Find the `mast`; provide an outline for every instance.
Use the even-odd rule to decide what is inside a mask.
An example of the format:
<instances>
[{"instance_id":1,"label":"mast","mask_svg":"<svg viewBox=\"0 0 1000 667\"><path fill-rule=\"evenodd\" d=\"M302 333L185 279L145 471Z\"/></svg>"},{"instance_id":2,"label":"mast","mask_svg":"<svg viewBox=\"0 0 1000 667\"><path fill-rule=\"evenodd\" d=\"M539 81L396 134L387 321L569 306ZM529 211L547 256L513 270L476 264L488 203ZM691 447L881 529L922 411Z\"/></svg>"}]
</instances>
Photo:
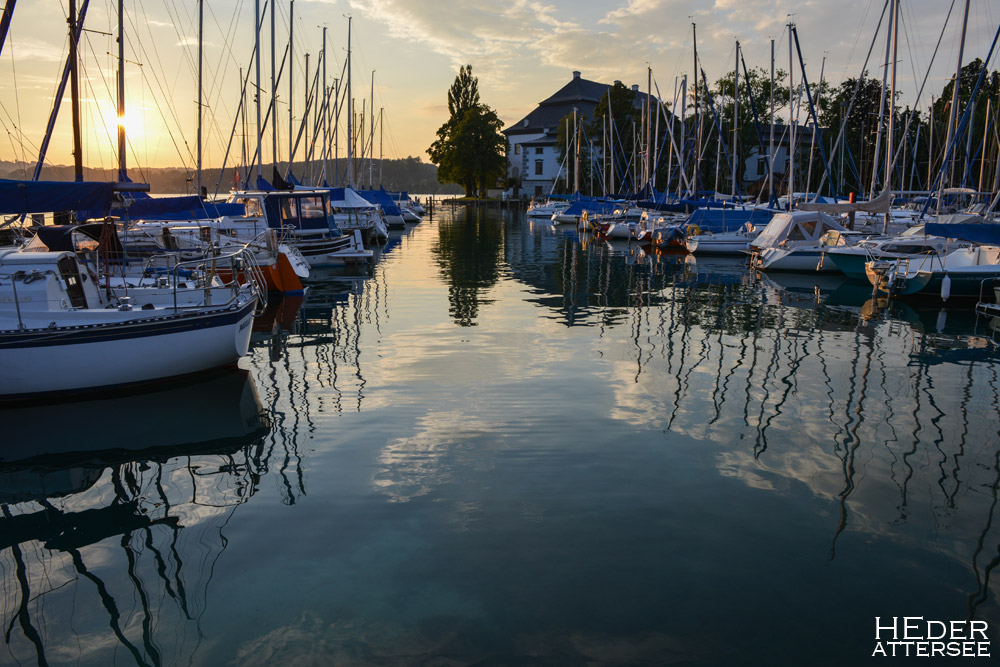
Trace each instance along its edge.
<instances>
[{"instance_id":1,"label":"mast","mask_svg":"<svg viewBox=\"0 0 1000 667\"><path fill-rule=\"evenodd\" d=\"M736 52L734 70L734 113L733 136L732 173L732 196L735 200L737 193L738 138L739 124L739 102L738 98L739 90L739 72L740 42L736 39Z\"/></svg>"},{"instance_id":2,"label":"mast","mask_svg":"<svg viewBox=\"0 0 1000 667\"><path fill-rule=\"evenodd\" d=\"M126 166L125 107L124 66L123 4L124 0L118 0L118 75L117 79L118 91L118 161L119 165L118 174L118 181L123 182L127 179Z\"/></svg>"},{"instance_id":3,"label":"mast","mask_svg":"<svg viewBox=\"0 0 1000 667\"><path fill-rule=\"evenodd\" d=\"M278 128L277 125L277 100L275 46L276 37L275 24L275 14L276 0L271 0L270 5L270 54L271 110L272 148L272 167L276 172L278 164L277 141Z\"/></svg>"},{"instance_id":4,"label":"mast","mask_svg":"<svg viewBox=\"0 0 1000 667\"><path fill-rule=\"evenodd\" d=\"M988 132L990 121L991 98L987 98L987 105L984 120L983 142L981 150L980 169L977 190L977 192L982 192L983 183L988 143Z\"/></svg>"},{"instance_id":5,"label":"mast","mask_svg":"<svg viewBox=\"0 0 1000 667\"><path fill-rule=\"evenodd\" d=\"M353 188L355 184L354 166L353 161L354 157L353 152L354 148L353 119L353 101L351 87L351 29L352 17L348 16L349 22L348 38L347 61L347 81L346 100L348 105L347 114L347 130L348 134L347 139L347 186Z\"/></svg>"},{"instance_id":6,"label":"mast","mask_svg":"<svg viewBox=\"0 0 1000 667\"><path fill-rule=\"evenodd\" d=\"M889 116L887 132L885 181L883 186L887 189L891 189L892 185L894 129L895 111L894 105L896 82L896 71L898 22L899 0L892 0L891 22L892 28L892 54L891 73L889 93ZM887 233L890 217L888 210L884 215L883 234Z\"/></svg>"},{"instance_id":7,"label":"mast","mask_svg":"<svg viewBox=\"0 0 1000 667\"><path fill-rule=\"evenodd\" d=\"M951 105L945 145L946 152L951 144L954 134L957 117L958 99L958 93L967 28L970 0L966 0L965 5L961 37L959 47L958 60L955 78L953 82L953 87ZM948 181L949 185L953 185L955 157L951 157L951 162ZM938 210L940 210L940 195L938 198ZM941 181L941 190L943 190L944 178Z\"/></svg>"},{"instance_id":8,"label":"mast","mask_svg":"<svg viewBox=\"0 0 1000 667\"><path fill-rule=\"evenodd\" d=\"M652 180L652 148L651 135L652 123L651 90L652 86L651 79L651 67L647 66L647 84L646 117L645 140L646 145L645 160L645 180L648 185Z\"/></svg>"},{"instance_id":9,"label":"mast","mask_svg":"<svg viewBox=\"0 0 1000 667\"><path fill-rule=\"evenodd\" d=\"M294 91L293 81L294 67L294 0L290 0L289 31L289 88L288 101L289 111L288 115L289 119L288 129L288 152L289 160L288 173L292 172L293 133L294 119L293 111Z\"/></svg>"},{"instance_id":10,"label":"mast","mask_svg":"<svg viewBox=\"0 0 1000 667\"><path fill-rule=\"evenodd\" d=\"M327 71L326 67L327 63L327 26L322 27L322 80L319 88L322 92L323 98L323 104L317 103L317 111L322 114L323 141L322 152L322 174L325 182L327 178L327 147L329 144L329 129L325 110L328 97L327 92Z\"/></svg>"},{"instance_id":11,"label":"mast","mask_svg":"<svg viewBox=\"0 0 1000 667\"><path fill-rule=\"evenodd\" d=\"M198 5L198 86L197 109L197 154L196 177L196 193L200 197L202 192L203 140L202 130L203 112L203 20L204 0L199 0ZM120 114L124 111L120 109Z\"/></svg>"},{"instance_id":12,"label":"mast","mask_svg":"<svg viewBox=\"0 0 1000 667\"><path fill-rule=\"evenodd\" d=\"M262 177L262 140L261 136L262 130L262 124L260 100L261 82L260 39L260 0L255 0L255 78L256 88L255 92L256 118L257 156L256 172L258 178ZM252 189L256 189L256 182L252 185Z\"/></svg>"},{"instance_id":13,"label":"mast","mask_svg":"<svg viewBox=\"0 0 1000 667\"><path fill-rule=\"evenodd\" d=\"M309 126L310 92L312 87L309 74L310 70L309 64L310 60L310 55L307 51L305 54L305 68L304 79L305 97L302 124L300 126L305 133L304 162L304 173L303 178L306 178L305 173L312 174L312 165L310 164L309 135Z\"/></svg>"},{"instance_id":14,"label":"mast","mask_svg":"<svg viewBox=\"0 0 1000 667\"><path fill-rule=\"evenodd\" d=\"M370 116L369 151L369 189L372 189L373 175L373 157L374 153L373 149L374 141L375 116L374 111L374 86L375 70L373 70L371 78L370 101L369 108Z\"/></svg>"},{"instance_id":15,"label":"mast","mask_svg":"<svg viewBox=\"0 0 1000 667\"><path fill-rule=\"evenodd\" d=\"M379 120L380 142L379 178L380 184L380 188L383 183L383 165L384 161L383 154L383 141L384 129L383 118L384 108L380 106Z\"/></svg>"},{"instance_id":16,"label":"mast","mask_svg":"<svg viewBox=\"0 0 1000 667\"><path fill-rule=\"evenodd\" d=\"M578 120L578 108L574 106L574 120L575 146L574 173L574 193L580 193L579 182L579 172L580 150L580 132Z\"/></svg>"},{"instance_id":17,"label":"mast","mask_svg":"<svg viewBox=\"0 0 1000 667\"><path fill-rule=\"evenodd\" d=\"M793 74L792 30L793 24L789 22L788 26L789 36L789 91L790 95L789 100L789 140L788 163L788 205L789 212L792 208L794 199L794 162L795 140L794 97Z\"/></svg>"},{"instance_id":18,"label":"mast","mask_svg":"<svg viewBox=\"0 0 1000 667\"><path fill-rule=\"evenodd\" d=\"M928 169L926 185L928 191L932 186L932 174L933 152L934 120L934 100L932 95L929 113L929 127L928 150Z\"/></svg>"},{"instance_id":19,"label":"mast","mask_svg":"<svg viewBox=\"0 0 1000 667\"><path fill-rule=\"evenodd\" d=\"M687 75L684 75L681 84L681 92L680 99L682 100L681 107L681 138L681 149L686 151L686 110L687 88ZM685 170L685 164L686 159L684 155L679 155L679 174L683 174ZM677 186L678 198L680 200L682 193L682 183L684 179L679 177Z\"/></svg>"},{"instance_id":20,"label":"mast","mask_svg":"<svg viewBox=\"0 0 1000 667\"><path fill-rule=\"evenodd\" d=\"M77 182L83 181L82 152L82 146L80 130L79 86L78 73L77 38L79 33L76 24L76 0L69 0L69 16L68 20L70 40L69 47L72 119L73 137L74 175Z\"/></svg>"},{"instance_id":21,"label":"mast","mask_svg":"<svg viewBox=\"0 0 1000 667\"><path fill-rule=\"evenodd\" d=\"M878 119L876 127L876 142L873 155L872 174L868 197L874 198L881 150L882 136L882 125L885 113L885 104L887 81L890 65L890 61L893 42L893 25L895 18L895 0L891 0L892 4L886 41L886 48L882 82L880 94L880 105Z\"/></svg>"},{"instance_id":22,"label":"mast","mask_svg":"<svg viewBox=\"0 0 1000 667\"><path fill-rule=\"evenodd\" d=\"M692 22L693 40L693 46L694 84L693 88L694 96L694 107L693 111L695 119L695 157L693 187L694 190L693 197L697 198L699 186L699 176L701 156L701 128L698 98L698 63L696 37L696 24Z\"/></svg>"},{"instance_id":23,"label":"mast","mask_svg":"<svg viewBox=\"0 0 1000 667\"><path fill-rule=\"evenodd\" d=\"M774 129L774 93L775 77L774 64L775 60L774 55L774 49L775 45L773 37L770 41L770 81L769 96L770 114L769 123L770 127L768 155L768 207L770 207L774 201L773 177L774 167L774 156L775 152L774 143L775 138Z\"/></svg>"}]
</instances>

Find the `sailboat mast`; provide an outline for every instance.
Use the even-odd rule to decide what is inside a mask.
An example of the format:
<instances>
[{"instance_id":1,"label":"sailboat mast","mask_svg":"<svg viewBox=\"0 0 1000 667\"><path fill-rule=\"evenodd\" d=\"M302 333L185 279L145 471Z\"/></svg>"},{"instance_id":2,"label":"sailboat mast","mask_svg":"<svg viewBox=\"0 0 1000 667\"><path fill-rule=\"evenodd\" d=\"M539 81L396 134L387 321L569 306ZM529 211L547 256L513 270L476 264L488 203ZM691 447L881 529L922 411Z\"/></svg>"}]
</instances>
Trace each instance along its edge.
<instances>
[{"instance_id":1,"label":"sailboat mast","mask_svg":"<svg viewBox=\"0 0 1000 667\"><path fill-rule=\"evenodd\" d=\"M380 142L380 165L379 174L380 188L383 183L383 164L384 160L383 153L383 143L384 127L383 120L384 108L380 106L379 120Z\"/></svg>"},{"instance_id":2,"label":"sailboat mast","mask_svg":"<svg viewBox=\"0 0 1000 667\"><path fill-rule=\"evenodd\" d=\"M686 130L686 110L687 88L687 75L684 75L681 83L681 126L680 130L681 134L680 141L681 149L685 154L679 156L679 174L683 175L685 172L687 131ZM678 198L681 199L683 178L679 177L677 186Z\"/></svg>"},{"instance_id":3,"label":"sailboat mast","mask_svg":"<svg viewBox=\"0 0 1000 667\"><path fill-rule=\"evenodd\" d=\"M370 109L370 123L369 146L369 189L372 189L373 177L373 159L374 131L375 125L374 102L374 86L375 70L373 70L371 79L370 100L369 111Z\"/></svg>"},{"instance_id":4,"label":"sailboat mast","mask_svg":"<svg viewBox=\"0 0 1000 667\"><path fill-rule=\"evenodd\" d=\"M793 52L792 31L793 23L788 23L789 39L789 125L790 129L789 138L788 163L788 188L787 192L788 196L788 211L792 209L794 197L794 164L795 142L794 92L793 63Z\"/></svg>"},{"instance_id":5,"label":"sailboat mast","mask_svg":"<svg viewBox=\"0 0 1000 667\"><path fill-rule=\"evenodd\" d=\"M899 0L892 0L891 22L892 28L892 56L889 95L889 114L886 143L886 162L884 188L891 189L892 185L894 131L895 110L894 106L896 87L896 73L898 22ZM890 213L886 211L883 224L883 234L887 233L890 217Z\"/></svg>"},{"instance_id":6,"label":"sailboat mast","mask_svg":"<svg viewBox=\"0 0 1000 667\"><path fill-rule=\"evenodd\" d=\"M579 172L580 150L580 135L578 119L578 108L574 106L574 118L575 148L574 171L574 193L580 193L579 182Z\"/></svg>"},{"instance_id":7,"label":"sailboat mast","mask_svg":"<svg viewBox=\"0 0 1000 667\"><path fill-rule=\"evenodd\" d=\"M652 119L651 90L652 86L651 79L651 67L647 66L647 87L646 110L645 145L646 145L644 169L645 183L650 183L652 179L652 156L651 149L652 144L651 137Z\"/></svg>"},{"instance_id":8,"label":"sailboat mast","mask_svg":"<svg viewBox=\"0 0 1000 667\"><path fill-rule=\"evenodd\" d=\"M875 188L879 171L879 160L882 153L882 126L885 115L885 105L886 93L892 47L893 22L895 18L895 2L892 0L893 5L890 11L890 17L886 41L885 60L883 70L883 75L880 92L880 102L879 113L876 128L876 141L873 156L872 173L869 191L869 198L875 198Z\"/></svg>"},{"instance_id":9,"label":"sailboat mast","mask_svg":"<svg viewBox=\"0 0 1000 667\"><path fill-rule=\"evenodd\" d=\"M329 144L329 127L327 122L326 105L328 99L327 90L327 71L326 67L327 63L327 28L325 25L322 30L322 81L319 87L322 92L323 98L323 104L317 104L317 109L322 115L323 138L322 157L322 170L323 180L327 181L327 148Z\"/></svg>"},{"instance_id":10,"label":"sailboat mast","mask_svg":"<svg viewBox=\"0 0 1000 667\"><path fill-rule=\"evenodd\" d=\"M276 10L276 0L271 0L270 9L270 53L271 111L272 157L272 167L276 172L278 164L277 141L278 130L277 123L277 110L276 63L276 50L275 46L276 34L275 14Z\"/></svg>"},{"instance_id":11,"label":"sailboat mast","mask_svg":"<svg viewBox=\"0 0 1000 667\"><path fill-rule=\"evenodd\" d=\"M737 193L738 137L739 125L739 71L740 43L739 40L736 41L734 73L734 110L733 133L732 176L732 196L735 200Z\"/></svg>"},{"instance_id":12,"label":"sailboat mast","mask_svg":"<svg viewBox=\"0 0 1000 667\"><path fill-rule=\"evenodd\" d=\"M951 144L954 134L957 117L958 99L958 94L967 28L970 1L966 0L965 5L961 37L959 47L958 60L955 78L953 84L951 107L947 132L947 137L944 145L946 153ZM949 185L953 185L955 157L951 157L951 162L948 181ZM938 202L940 208L940 196ZM943 189L943 178L941 188Z\"/></svg>"},{"instance_id":13,"label":"sailboat mast","mask_svg":"<svg viewBox=\"0 0 1000 667\"><path fill-rule=\"evenodd\" d=\"M69 57L71 65L70 77L71 89L71 100L73 135L74 174L76 182L83 181L82 152L82 145L80 131L79 87L77 45L77 36L78 32L76 24L77 13L75 0L69 0L69 16L68 20L70 41L69 46Z\"/></svg>"},{"instance_id":14,"label":"sailboat mast","mask_svg":"<svg viewBox=\"0 0 1000 667\"><path fill-rule=\"evenodd\" d=\"M196 193L201 197L202 190L203 144L202 126L203 118L203 20L204 0L199 0L198 5L198 86L197 109L197 154L196 177Z\"/></svg>"},{"instance_id":15,"label":"sailboat mast","mask_svg":"<svg viewBox=\"0 0 1000 667\"><path fill-rule=\"evenodd\" d=\"M293 111L294 101L294 85L293 87L294 61L294 0L290 0L289 29L289 88L288 101L289 111L288 115L289 121L288 128L288 149L289 163L288 170L290 174L292 170L293 135L294 117Z\"/></svg>"},{"instance_id":16,"label":"sailboat mast","mask_svg":"<svg viewBox=\"0 0 1000 667\"><path fill-rule=\"evenodd\" d=\"M693 111L695 120L695 157L693 187L694 191L693 195L696 199L699 189L699 176L701 156L701 128L698 97L698 64L696 34L696 24L692 22L693 40L693 63L694 67L693 71L694 81L693 89L694 95L694 107Z\"/></svg>"},{"instance_id":17,"label":"sailboat mast","mask_svg":"<svg viewBox=\"0 0 1000 667\"><path fill-rule=\"evenodd\" d=\"M123 0L118 1L118 75L117 79L118 91L118 161L119 165L118 174L118 181L122 182L127 178L126 171L126 148L125 125L125 106L124 69Z\"/></svg>"},{"instance_id":18,"label":"sailboat mast","mask_svg":"<svg viewBox=\"0 0 1000 667\"><path fill-rule=\"evenodd\" d=\"M258 178L262 177L262 126L260 93L261 89L261 70L260 47L260 0L255 0L255 81L256 85L255 96L256 119L257 156L256 173Z\"/></svg>"},{"instance_id":19,"label":"sailboat mast","mask_svg":"<svg viewBox=\"0 0 1000 667\"><path fill-rule=\"evenodd\" d=\"M775 134L774 129L774 99L775 71L774 69L775 57L774 51L775 45L773 37L770 41L770 72L769 105L770 110L769 121L770 130L769 135L768 162L768 206L770 207L774 199L773 181L775 148L774 147Z\"/></svg>"},{"instance_id":20,"label":"sailboat mast","mask_svg":"<svg viewBox=\"0 0 1000 667\"><path fill-rule=\"evenodd\" d=\"M348 42L347 55L347 81L346 100L348 105L347 114L347 186L353 188L355 184L354 165L353 160L354 140L353 103L351 81L351 29L352 17L349 16Z\"/></svg>"}]
</instances>

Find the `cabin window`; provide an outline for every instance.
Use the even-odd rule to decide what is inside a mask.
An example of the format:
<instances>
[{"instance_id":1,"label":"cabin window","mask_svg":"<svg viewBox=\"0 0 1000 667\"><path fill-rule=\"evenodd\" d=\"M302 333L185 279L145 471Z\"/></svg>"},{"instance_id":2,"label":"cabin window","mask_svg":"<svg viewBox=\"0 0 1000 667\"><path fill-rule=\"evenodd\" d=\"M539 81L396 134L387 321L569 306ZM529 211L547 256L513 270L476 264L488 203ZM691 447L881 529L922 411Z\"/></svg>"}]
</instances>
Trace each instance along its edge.
<instances>
[{"instance_id":1,"label":"cabin window","mask_svg":"<svg viewBox=\"0 0 1000 667\"><path fill-rule=\"evenodd\" d=\"M296 222L298 218L295 205L295 200L288 198L280 200L279 205L282 222Z\"/></svg>"},{"instance_id":2,"label":"cabin window","mask_svg":"<svg viewBox=\"0 0 1000 667\"><path fill-rule=\"evenodd\" d=\"M804 233L808 235L808 238L812 238L815 236L816 232L817 221L813 220L814 221L805 221L799 223Z\"/></svg>"},{"instance_id":3,"label":"cabin window","mask_svg":"<svg viewBox=\"0 0 1000 667\"><path fill-rule=\"evenodd\" d=\"M259 216L263 216L259 199L239 198L234 201L239 204L243 204L245 208L245 215L249 217Z\"/></svg>"},{"instance_id":4,"label":"cabin window","mask_svg":"<svg viewBox=\"0 0 1000 667\"><path fill-rule=\"evenodd\" d=\"M324 218L327 214L325 210L323 197L308 197L299 200L302 219L311 219Z\"/></svg>"}]
</instances>

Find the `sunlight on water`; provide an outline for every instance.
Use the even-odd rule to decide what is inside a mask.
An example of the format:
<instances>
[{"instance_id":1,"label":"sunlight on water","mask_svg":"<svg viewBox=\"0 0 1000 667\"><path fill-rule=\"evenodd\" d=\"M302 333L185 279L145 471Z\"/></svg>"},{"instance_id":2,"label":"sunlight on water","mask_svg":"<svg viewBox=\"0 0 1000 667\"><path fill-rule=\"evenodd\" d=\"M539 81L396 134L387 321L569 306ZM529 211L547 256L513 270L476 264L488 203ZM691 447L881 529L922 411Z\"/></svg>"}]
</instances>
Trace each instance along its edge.
<instances>
[{"instance_id":1,"label":"sunlight on water","mask_svg":"<svg viewBox=\"0 0 1000 667\"><path fill-rule=\"evenodd\" d=\"M256 323L251 355L238 371L120 399L6 410L0 477L5 664L165 665L386 664L853 664L873 655L875 616L988 621L995 651L1000 618L997 600L1000 379L995 326L961 303L947 308L873 302L868 287L807 275L752 277L740 261L646 254L509 212L441 207L434 219L393 235L370 276L335 276L313 285L302 300L273 301Z\"/></svg>"}]
</instances>

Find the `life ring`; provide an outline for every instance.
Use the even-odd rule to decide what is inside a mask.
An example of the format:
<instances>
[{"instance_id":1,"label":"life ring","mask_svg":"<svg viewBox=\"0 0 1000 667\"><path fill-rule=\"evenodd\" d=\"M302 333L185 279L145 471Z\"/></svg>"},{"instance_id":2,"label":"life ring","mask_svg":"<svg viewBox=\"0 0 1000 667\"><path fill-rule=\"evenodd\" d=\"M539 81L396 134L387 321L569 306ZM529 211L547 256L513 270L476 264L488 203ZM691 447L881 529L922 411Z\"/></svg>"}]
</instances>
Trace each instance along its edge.
<instances>
[{"instance_id":1,"label":"life ring","mask_svg":"<svg viewBox=\"0 0 1000 667\"><path fill-rule=\"evenodd\" d=\"M691 236L698 236L701 232L699 225L690 225L686 227L686 235L690 237Z\"/></svg>"}]
</instances>

